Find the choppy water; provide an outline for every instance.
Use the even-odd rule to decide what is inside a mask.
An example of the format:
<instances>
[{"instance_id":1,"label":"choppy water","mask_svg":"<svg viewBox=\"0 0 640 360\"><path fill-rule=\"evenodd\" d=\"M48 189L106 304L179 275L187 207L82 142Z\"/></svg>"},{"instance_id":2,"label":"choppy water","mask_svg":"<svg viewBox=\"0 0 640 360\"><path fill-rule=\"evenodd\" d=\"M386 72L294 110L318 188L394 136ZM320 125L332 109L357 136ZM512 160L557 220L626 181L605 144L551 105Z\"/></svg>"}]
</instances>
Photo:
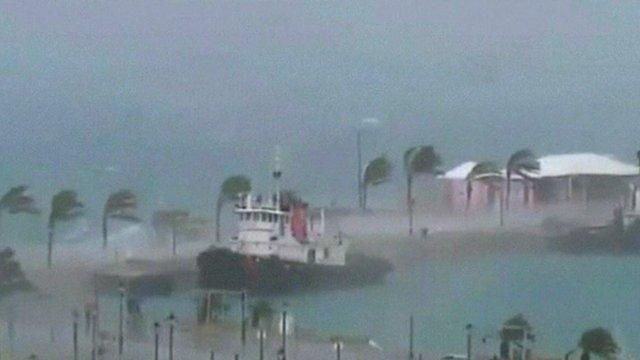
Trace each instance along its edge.
<instances>
[{"instance_id":1,"label":"choppy water","mask_svg":"<svg viewBox=\"0 0 640 360\"><path fill-rule=\"evenodd\" d=\"M465 352L465 324L475 324L477 337L485 336L493 338L487 340L485 351L497 351L496 330L506 318L522 311L536 329L537 339L536 347L546 352L564 353L574 347L582 331L596 325L610 328L621 346L629 353L640 353L640 257L576 257L556 255L530 255L525 256L491 256L467 259L463 262L435 261L416 262L400 266L382 286L320 294L308 294L278 299L288 301L299 322L335 332L353 332L367 334L385 346L403 346L407 343L408 317L411 312L416 317L417 347L436 352Z\"/></svg>"},{"instance_id":2,"label":"choppy water","mask_svg":"<svg viewBox=\"0 0 640 360\"><path fill-rule=\"evenodd\" d=\"M470 258L461 262L443 261L417 261L399 266L383 285L349 290L271 297L274 307L281 308L284 301L299 326L318 329L330 334L357 334L369 336L388 350L408 346L408 318L413 312L416 323L416 349L430 353L465 353L465 324L472 323L475 327L476 348L484 353L498 352L497 329L504 320L517 313L523 313L535 328L537 339L534 347L549 355L560 355L575 347L582 331L595 326L603 326L611 329L624 352L631 355L640 353L640 258L595 256L579 257L559 255L513 255ZM147 299L145 307L161 311L176 309L186 317L194 306L193 299ZM487 337L486 344L480 341L480 337Z\"/></svg>"},{"instance_id":3,"label":"choppy water","mask_svg":"<svg viewBox=\"0 0 640 360\"><path fill-rule=\"evenodd\" d=\"M486 353L496 352L498 348L496 333L500 323L514 314L523 313L535 328L537 337L536 348L550 355L560 355L575 347L582 331L594 326L603 326L612 330L621 347L635 359L640 352L640 257L596 256L571 256L555 254L506 255L502 254L468 257L462 260L412 259L397 265L396 269L382 285L346 290L270 297L274 307L279 308L286 302L298 325L307 328L315 328L327 333L366 335L377 341L383 348L396 349L407 345L409 315L414 313L416 324L416 348L431 353L463 353L465 348L465 324L472 323L476 326L475 338L488 337L486 344L476 343ZM180 316L194 316L195 303L192 295L179 295L171 298L152 298L143 300L142 307L158 319L173 310ZM16 237L11 226L4 226L4 236L14 238L14 242L26 241L33 236ZM24 229L37 220L22 218ZM33 237L42 237L37 230Z\"/></svg>"}]
</instances>

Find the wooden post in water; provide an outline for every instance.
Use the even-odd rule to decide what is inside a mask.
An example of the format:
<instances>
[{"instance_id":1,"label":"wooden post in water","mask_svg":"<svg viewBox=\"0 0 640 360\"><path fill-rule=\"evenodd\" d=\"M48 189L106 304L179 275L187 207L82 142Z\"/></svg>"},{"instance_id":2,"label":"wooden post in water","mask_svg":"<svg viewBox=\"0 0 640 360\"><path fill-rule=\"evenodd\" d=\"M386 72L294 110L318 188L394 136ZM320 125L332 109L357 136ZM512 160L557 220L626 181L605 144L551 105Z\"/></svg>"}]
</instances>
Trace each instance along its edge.
<instances>
[{"instance_id":1,"label":"wooden post in water","mask_svg":"<svg viewBox=\"0 0 640 360\"><path fill-rule=\"evenodd\" d=\"M409 319L409 360L413 360L414 358L414 319L412 314Z\"/></svg>"},{"instance_id":2,"label":"wooden post in water","mask_svg":"<svg viewBox=\"0 0 640 360\"><path fill-rule=\"evenodd\" d=\"M286 360L286 349L287 323L287 312L285 309L282 313L282 360Z\"/></svg>"},{"instance_id":3,"label":"wooden post in water","mask_svg":"<svg viewBox=\"0 0 640 360\"><path fill-rule=\"evenodd\" d=\"M468 324L466 325L467 335L467 360L471 360L472 352L472 332L473 326L472 324Z\"/></svg>"},{"instance_id":4,"label":"wooden post in water","mask_svg":"<svg viewBox=\"0 0 640 360\"><path fill-rule=\"evenodd\" d=\"M79 315L77 310L72 311L73 321L73 358L74 360L78 360L78 321Z\"/></svg>"},{"instance_id":5,"label":"wooden post in water","mask_svg":"<svg viewBox=\"0 0 640 360\"><path fill-rule=\"evenodd\" d=\"M241 293L241 341L243 348L246 344L246 295L246 291L243 290Z\"/></svg>"},{"instance_id":6,"label":"wooden post in water","mask_svg":"<svg viewBox=\"0 0 640 360\"><path fill-rule=\"evenodd\" d=\"M154 360L159 360L159 345L160 327L160 323L155 321L154 326Z\"/></svg>"}]
</instances>

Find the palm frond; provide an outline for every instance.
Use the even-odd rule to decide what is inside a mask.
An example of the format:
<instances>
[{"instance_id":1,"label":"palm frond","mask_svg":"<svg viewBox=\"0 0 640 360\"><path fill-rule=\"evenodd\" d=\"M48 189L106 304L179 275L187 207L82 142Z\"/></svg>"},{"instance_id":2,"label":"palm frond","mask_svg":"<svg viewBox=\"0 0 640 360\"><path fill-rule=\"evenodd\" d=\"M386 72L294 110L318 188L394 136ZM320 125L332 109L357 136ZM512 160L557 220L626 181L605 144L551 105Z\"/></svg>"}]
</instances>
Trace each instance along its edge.
<instances>
[{"instance_id":1,"label":"palm frond","mask_svg":"<svg viewBox=\"0 0 640 360\"><path fill-rule=\"evenodd\" d=\"M363 176L363 183L367 185L371 185L375 186L389 181L391 175L392 169L392 165L384 154L368 163L365 169Z\"/></svg>"},{"instance_id":2,"label":"palm frond","mask_svg":"<svg viewBox=\"0 0 640 360\"><path fill-rule=\"evenodd\" d=\"M429 174L435 174L438 170L438 168L441 164L441 157L435 150L433 146L421 146L417 147L411 148L404 153L404 161L405 171L408 175L420 173Z\"/></svg>"},{"instance_id":3,"label":"palm frond","mask_svg":"<svg viewBox=\"0 0 640 360\"><path fill-rule=\"evenodd\" d=\"M137 196L130 190L124 189L111 194L106 201L103 212L103 216L106 218L112 218L126 221L139 222L140 220L133 212L137 209L138 203Z\"/></svg>"},{"instance_id":4,"label":"palm frond","mask_svg":"<svg viewBox=\"0 0 640 360\"><path fill-rule=\"evenodd\" d=\"M251 191L251 182L249 178L243 175L238 175L227 178L222 184L220 192L220 197L225 200L234 200L240 195L248 193Z\"/></svg>"},{"instance_id":5,"label":"palm frond","mask_svg":"<svg viewBox=\"0 0 640 360\"><path fill-rule=\"evenodd\" d=\"M34 199L25 193L29 188L25 185L21 185L12 188L0 198L0 210L8 210L12 214L24 213L31 214L38 214L39 210L36 208Z\"/></svg>"},{"instance_id":6,"label":"palm frond","mask_svg":"<svg viewBox=\"0 0 640 360\"><path fill-rule=\"evenodd\" d=\"M467 176L467 180L472 180L501 178L502 176L499 167L494 162L490 161L484 161L475 165L472 169Z\"/></svg>"},{"instance_id":7,"label":"palm frond","mask_svg":"<svg viewBox=\"0 0 640 360\"><path fill-rule=\"evenodd\" d=\"M507 170L516 171L524 170L529 171L536 171L540 169L540 165L534 153L529 149L522 149L518 151L511 155L507 163Z\"/></svg>"},{"instance_id":8,"label":"palm frond","mask_svg":"<svg viewBox=\"0 0 640 360\"><path fill-rule=\"evenodd\" d=\"M49 223L52 224L58 221L69 221L81 215L83 205L77 198L77 192L70 190L64 190L54 195L52 200L51 211L49 219Z\"/></svg>"}]
</instances>

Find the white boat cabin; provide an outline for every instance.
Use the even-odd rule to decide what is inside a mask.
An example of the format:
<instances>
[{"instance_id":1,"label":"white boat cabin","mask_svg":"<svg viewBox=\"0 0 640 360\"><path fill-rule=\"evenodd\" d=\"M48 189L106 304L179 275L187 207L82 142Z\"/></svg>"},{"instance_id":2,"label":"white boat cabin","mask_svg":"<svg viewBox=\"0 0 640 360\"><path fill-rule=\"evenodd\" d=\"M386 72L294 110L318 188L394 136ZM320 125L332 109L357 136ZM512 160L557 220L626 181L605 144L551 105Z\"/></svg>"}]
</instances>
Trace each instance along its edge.
<instances>
[{"instance_id":1,"label":"white boat cabin","mask_svg":"<svg viewBox=\"0 0 640 360\"><path fill-rule=\"evenodd\" d=\"M276 258L286 261L311 264L341 266L345 265L345 256L348 244L339 237L325 236L325 224L324 209L309 211L307 204L300 202L293 204L282 204L279 194L269 197L266 202L259 196L255 198L249 194L242 197L233 211L238 217L238 230L237 235L231 238L231 250L246 255L261 258Z\"/></svg>"}]
</instances>

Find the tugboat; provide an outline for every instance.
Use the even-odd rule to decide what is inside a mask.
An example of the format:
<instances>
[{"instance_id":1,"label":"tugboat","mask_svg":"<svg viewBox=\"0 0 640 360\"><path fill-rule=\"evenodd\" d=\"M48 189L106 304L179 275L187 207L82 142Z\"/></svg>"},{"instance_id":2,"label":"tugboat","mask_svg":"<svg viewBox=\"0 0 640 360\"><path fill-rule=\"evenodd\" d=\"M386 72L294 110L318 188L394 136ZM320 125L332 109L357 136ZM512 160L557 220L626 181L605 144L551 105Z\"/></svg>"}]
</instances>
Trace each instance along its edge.
<instances>
[{"instance_id":1,"label":"tugboat","mask_svg":"<svg viewBox=\"0 0 640 360\"><path fill-rule=\"evenodd\" d=\"M235 236L215 244L198 256L197 261L200 287L230 290L247 290L258 293L270 293L301 290L352 287L361 286L382 281L393 268L388 261L356 253L348 253L349 243L340 233L334 236L326 236L325 231L325 216L324 209L311 209L308 204L288 193L282 194L278 186L281 173L277 165L273 174L276 184L275 194L266 200L249 194L241 196L234 209L238 222L238 231Z\"/></svg>"}]
</instances>

